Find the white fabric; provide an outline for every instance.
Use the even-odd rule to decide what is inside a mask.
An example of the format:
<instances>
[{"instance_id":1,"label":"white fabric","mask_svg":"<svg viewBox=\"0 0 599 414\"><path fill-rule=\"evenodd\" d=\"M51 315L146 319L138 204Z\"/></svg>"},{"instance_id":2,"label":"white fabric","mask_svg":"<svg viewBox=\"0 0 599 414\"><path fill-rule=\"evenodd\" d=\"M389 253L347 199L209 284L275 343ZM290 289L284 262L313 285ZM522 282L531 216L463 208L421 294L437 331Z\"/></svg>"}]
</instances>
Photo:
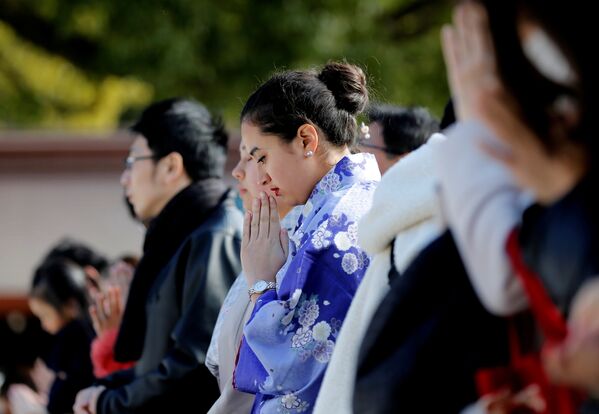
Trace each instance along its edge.
<instances>
[{"instance_id":1,"label":"white fabric","mask_svg":"<svg viewBox=\"0 0 599 414\"><path fill-rule=\"evenodd\" d=\"M481 148L482 141L501 149L501 144L482 124L471 122L458 124L447 132L447 140L441 145L435 147L433 153L440 189L440 197L444 216L450 227L474 288L482 303L490 312L500 315L510 315L527 307L527 299L520 283L511 270L505 250L506 241L510 231L519 223L523 210L533 199L516 186L510 173L505 167L488 156Z\"/></svg>"},{"instance_id":2,"label":"white fabric","mask_svg":"<svg viewBox=\"0 0 599 414\"><path fill-rule=\"evenodd\" d=\"M384 296L388 291L388 273L390 269L390 243L395 237L395 266L401 273L422 248L438 235L441 229L435 192L431 148L444 141L442 134L435 134L421 147L400 160L383 177L375 192L371 210L360 220L358 230L359 244L372 258L367 272L358 289L342 327L314 409L315 414L351 413L353 396L354 382L360 345L373 315Z\"/></svg>"}]
</instances>

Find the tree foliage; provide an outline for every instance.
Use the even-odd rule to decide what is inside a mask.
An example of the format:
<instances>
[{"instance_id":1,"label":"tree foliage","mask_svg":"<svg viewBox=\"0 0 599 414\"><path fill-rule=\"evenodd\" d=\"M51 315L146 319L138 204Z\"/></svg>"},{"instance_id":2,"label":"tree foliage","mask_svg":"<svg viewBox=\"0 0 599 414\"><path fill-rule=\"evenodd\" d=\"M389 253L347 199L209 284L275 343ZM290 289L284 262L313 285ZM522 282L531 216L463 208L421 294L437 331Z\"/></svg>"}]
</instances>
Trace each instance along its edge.
<instances>
[{"instance_id":1,"label":"tree foliage","mask_svg":"<svg viewBox=\"0 0 599 414\"><path fill-rule=\"evenodd\" d=\"M439 26L447 20L448 6L445 2L429 0L146 0L134 1L110 0L2 0L0 11L0 122L13 127L110 128L124 122L150 100L172 96L193 96L223 113L228 121L235 122L244 100L258 84L276 70L317 66L331 59L344 59L366 68L375 99L388 102L426 105L439 114L447 98L447 90L439 41Z\"/></svg>"}]
</instances>

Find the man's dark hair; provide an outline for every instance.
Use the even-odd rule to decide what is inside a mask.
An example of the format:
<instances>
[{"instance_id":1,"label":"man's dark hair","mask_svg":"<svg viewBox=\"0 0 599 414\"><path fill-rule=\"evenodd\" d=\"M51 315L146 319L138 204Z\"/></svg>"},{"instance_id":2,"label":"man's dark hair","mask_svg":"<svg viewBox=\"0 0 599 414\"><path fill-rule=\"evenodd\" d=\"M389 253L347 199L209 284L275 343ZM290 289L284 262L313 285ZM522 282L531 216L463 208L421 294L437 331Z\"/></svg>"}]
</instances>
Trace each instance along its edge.
<instances>
[{"instance_id":1,"label":"man's dark hair","mask_svg":"<svg viewBox=\"0 0 599 414\"><path fill-rule=\"evenodd\" d=\"M456 122L455 107L454 109L453 99L450 98L446 104L444 110L440 123L440 130L444 130Z\"/></svg>"},{"instance_id":2,"label":"man's dark hair","mask_svg":"<svg viewBox=\"0 0 599 414\"><path fill-rule=\"evenodd\" d=\"M227 151L228 136L221 119L212 115L205 106L196 101L187 99L174 98L157 102L145 109L140 118L131 128L132 132L140 134L145 138L156 160L166 156L173 152L179 153L183 160L185 170L193 182L204 179L223 177Z\"/></svg>"},{"instance_id":3,"label":"man's dark hair","mask_svg":"<svg viewBox=\"0 0 599 414\"><path fill-rule=\"evenodd\" d=\"M367 112L370 123L376 122L380 124L382 128L382 134L386 149L386 153L391 157L408 153L416 149L426 142L432 134L439 131L439 121L429 113L429 111L421 107L411 107L407 108L398 106L386 105L372 105Z\"/></svg>"}]
</instances>

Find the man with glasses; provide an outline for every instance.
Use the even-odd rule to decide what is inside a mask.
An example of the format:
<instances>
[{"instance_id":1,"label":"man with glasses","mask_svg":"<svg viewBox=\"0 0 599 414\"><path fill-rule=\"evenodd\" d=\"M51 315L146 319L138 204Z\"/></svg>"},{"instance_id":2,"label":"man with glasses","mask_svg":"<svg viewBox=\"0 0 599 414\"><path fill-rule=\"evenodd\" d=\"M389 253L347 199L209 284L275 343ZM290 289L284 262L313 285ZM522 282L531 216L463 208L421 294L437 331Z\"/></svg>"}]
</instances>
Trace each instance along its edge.
<instances>
[{"instance_id":1,"label":"man with glasses","mask_svg":"<svg viewBox=\"0 0 599 414\"><path fill-rule=\"evenodd\" d=\"M419 107L406 108L398 106L384 105L375 105L368 111L369 125L368 133L370 137L368 139L363 136L360 145L361 151L372 153L376 158L381 174L383 174L400 159L426 142L432 134L439 131L439 123L425 108Z\"/></svg>"},{"instance_id":2,"label":"man with glasses","mask_svg":"<svg viewBox=\"0 0 599 414\"><path fill-rule=\"evenodd\" d=\"M221 122L214 118L203 105L191 100L172 99L153 104L144 111L140 119L132 128L134 137L121 179L127 197L139 219L148 225L142 257L133 279L114 351L115 359L119 361L137 361L133 369L118 372L79 393L74 409L76 414L89 413L105 414L186 412L191 407L198 412L206 412L219 395L217 383L204 365L205 356L221 304L230 286L241 269L239 255L243 217L235 203L236 194L225 186L223 179L228 137Z\"/></svg>"}]
</instances>

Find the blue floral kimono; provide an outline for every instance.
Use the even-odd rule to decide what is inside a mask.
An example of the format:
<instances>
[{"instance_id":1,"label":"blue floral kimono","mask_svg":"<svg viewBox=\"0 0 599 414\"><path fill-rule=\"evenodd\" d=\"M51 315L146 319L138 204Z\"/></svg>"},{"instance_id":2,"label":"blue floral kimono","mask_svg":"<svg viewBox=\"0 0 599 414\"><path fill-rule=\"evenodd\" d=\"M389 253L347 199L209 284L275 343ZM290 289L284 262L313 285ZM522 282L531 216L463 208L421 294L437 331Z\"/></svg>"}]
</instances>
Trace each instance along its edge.
<instances>
[{"instance_id":1,"label":"blue floral kimono","mask_svg":"<svg viewBox=\"0 0 599 414\"><path fill-rule=\"evenodd\" d=\"M318 182L303 209L294 234L290 238L290 255L276 276L277 290L264 293L257 301L252 315L245 328L234 378L235 387L241 391L256 394L252 413L295 413L312 411L317 395L341 325L360 282L369 264L369 257L357 246L357 224L362 215L370 208L374 191L381 177L373 155L360 153L346 156Z\"/></svg>"}]
</instances>

